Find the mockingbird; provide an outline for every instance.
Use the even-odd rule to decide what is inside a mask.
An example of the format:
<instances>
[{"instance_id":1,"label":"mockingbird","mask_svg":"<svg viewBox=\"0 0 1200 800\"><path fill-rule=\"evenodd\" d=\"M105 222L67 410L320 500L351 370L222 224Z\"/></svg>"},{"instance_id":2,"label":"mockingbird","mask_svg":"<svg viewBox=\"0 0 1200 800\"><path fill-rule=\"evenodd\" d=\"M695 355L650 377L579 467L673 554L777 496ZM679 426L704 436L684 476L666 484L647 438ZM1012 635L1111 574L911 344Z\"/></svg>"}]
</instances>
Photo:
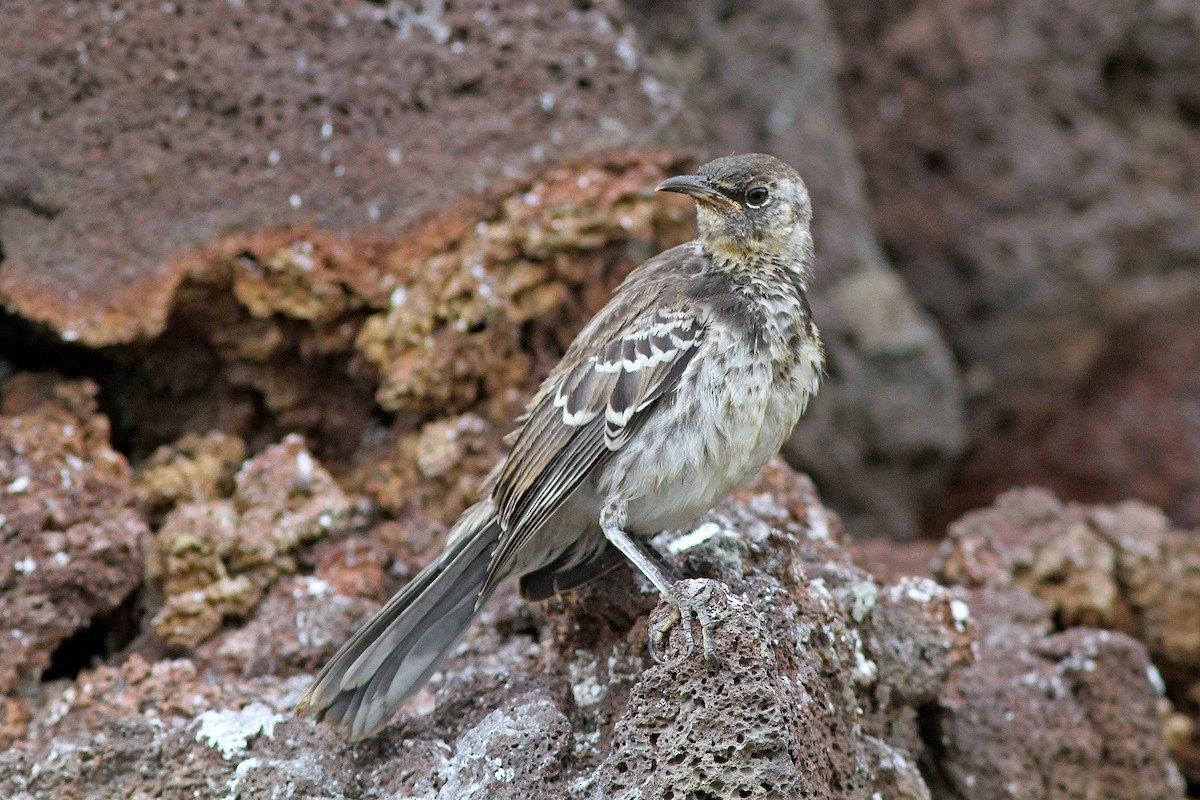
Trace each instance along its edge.
<instances>
[{"instance_id":1,"label":"mockingbird","mask_svg":"<svg viewBox=\"0 0 1200 800\"><path fill-rule=\"evenodd\" d=\"M364 738L381 729L403 702L423 685L502 580L516 575L524 598L542 599L587 582L628 559L655 585L674 612L651 632L650 653L658 660L669 628L682 621L690 655L693 651L692 617L700 625L704 654L716 665L705 598L678 589L645 541L660 532L688 527L758 469L779 448L819 386L825 357L805 292L813 260L809 193L796 171L771 155L749 154L716 159L695 174L668 178L656 190L684 193L696 200L698 238L659 254L630 273L609 302L582 331L538 390L509 440L511 452L484 481L480 501L464 512L452 529L444 552L383 606L325 666L299 703L298 711L344 728L352 738Z\"/></svg>"}]
</instances>

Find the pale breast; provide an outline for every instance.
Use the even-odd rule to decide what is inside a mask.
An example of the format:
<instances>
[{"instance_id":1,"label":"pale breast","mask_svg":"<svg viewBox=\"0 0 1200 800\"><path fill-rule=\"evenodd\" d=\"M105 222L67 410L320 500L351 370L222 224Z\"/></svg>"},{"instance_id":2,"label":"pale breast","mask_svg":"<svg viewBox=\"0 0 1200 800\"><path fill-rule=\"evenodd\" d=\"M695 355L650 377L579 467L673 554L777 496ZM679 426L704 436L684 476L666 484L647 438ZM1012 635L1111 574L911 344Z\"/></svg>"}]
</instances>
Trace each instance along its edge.
<instances>
[{"instance_id":1,"label":"pale breast","mask_svg":"<svg viewBox=\"0 0 1200 800\"><path fill-rule=\"evenodd\" d=\"M654 416L614 460L600 494L624 497L629 505L630 529L649 533L688 526L760 468L789 435L818 383L821 365L819 348L808 343L785 350L786 337L773 335L767 338L777 345L771 353L758 352L746 341L717 333L685 373L669 406Z\"/></svg>"}]
</instances>

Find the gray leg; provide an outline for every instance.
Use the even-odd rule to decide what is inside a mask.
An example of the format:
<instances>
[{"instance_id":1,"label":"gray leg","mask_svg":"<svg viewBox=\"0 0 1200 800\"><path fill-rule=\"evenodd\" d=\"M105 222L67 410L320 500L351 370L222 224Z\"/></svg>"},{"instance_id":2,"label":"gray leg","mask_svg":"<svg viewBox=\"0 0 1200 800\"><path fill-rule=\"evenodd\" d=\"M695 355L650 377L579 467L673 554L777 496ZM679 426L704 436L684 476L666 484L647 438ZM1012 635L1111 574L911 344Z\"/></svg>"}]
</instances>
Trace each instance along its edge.
<instances>
[{"instance_id":1,"label":"gray leg","mask_svg":"<svg viewBox=\"0 0 1200 800\"><path fill-rule=\"evenodd\" d=\"M624 501L616 501L608 504L601 511L600 524L605 537L626 556L656 588L672 607L672 615L651 630L650 651L655 661L662 663L661 647L671 628L682 620L685 624L683 628L687 644L687 657L693 653L695 644L690 619L693 615L701 626L704 655L715 669L719 666L711 636L712 618L704 604L709 599L710 589L706 590L696 597L686 595L677 588L667 576L656 558L652 557L641 543L634 540L624 530L627 510Z\"/></svg>"},{"instance_id":2,"label":"gray leg","mask_svg":"<svg viewBox=\"0 0 1200 800\"><path fill-rule=\"evenodd\" d=\"M638 539L633 539L634 543L641 548L644 554L669 578L672 583L677 583L687 578L681 572L654 547L649 542Z\"/></svg>"}]
</instances>

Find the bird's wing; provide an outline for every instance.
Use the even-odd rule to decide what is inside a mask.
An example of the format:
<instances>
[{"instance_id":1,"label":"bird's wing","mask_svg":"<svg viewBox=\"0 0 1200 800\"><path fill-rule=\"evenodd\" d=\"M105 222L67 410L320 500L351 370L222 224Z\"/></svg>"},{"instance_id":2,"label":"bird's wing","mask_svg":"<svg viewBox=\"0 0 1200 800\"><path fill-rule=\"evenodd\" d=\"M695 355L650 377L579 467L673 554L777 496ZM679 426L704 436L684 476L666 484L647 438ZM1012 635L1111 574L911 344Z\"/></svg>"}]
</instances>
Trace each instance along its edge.
<instances>
[{"instance_id":1,"label":"bird's wing","mask_svg":"<svg viewBox=\"0 0 1200 800\"><path fill-rule=\"evenodd\" d=\"M535 399L516 438L512 452L498 475L492 494L504 532L492 560L489 585L503 576L509 560L573 490L599 465L620 449L653 411L659 401L672 390L697 351L705 332L704 320L694 310L680 306L646 308L621 327L589 356L581 352L574 367L553 373Z\"/></svg>"}]
</instances>

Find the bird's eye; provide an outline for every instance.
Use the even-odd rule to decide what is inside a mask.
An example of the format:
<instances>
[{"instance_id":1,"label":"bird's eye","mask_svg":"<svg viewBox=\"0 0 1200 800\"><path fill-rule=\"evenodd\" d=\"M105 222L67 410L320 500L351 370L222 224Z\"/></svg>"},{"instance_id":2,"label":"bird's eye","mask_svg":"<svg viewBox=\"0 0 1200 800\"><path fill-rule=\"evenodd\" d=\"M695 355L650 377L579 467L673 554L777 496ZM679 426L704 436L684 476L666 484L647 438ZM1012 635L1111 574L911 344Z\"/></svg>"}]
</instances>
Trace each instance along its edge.
<instances>
[{"instance_id":1,"label":"bird's eye","mask_svg":"<svg viewBox=\"0 0 1200 800\"><path fill-rule=\"evenodd\" d=\"M747 205L753 208L760 208L766 205L770 199L770 193L766 187L759 186L751 189L747 192L745 197Z\"/></svg>"}]
</instances>

